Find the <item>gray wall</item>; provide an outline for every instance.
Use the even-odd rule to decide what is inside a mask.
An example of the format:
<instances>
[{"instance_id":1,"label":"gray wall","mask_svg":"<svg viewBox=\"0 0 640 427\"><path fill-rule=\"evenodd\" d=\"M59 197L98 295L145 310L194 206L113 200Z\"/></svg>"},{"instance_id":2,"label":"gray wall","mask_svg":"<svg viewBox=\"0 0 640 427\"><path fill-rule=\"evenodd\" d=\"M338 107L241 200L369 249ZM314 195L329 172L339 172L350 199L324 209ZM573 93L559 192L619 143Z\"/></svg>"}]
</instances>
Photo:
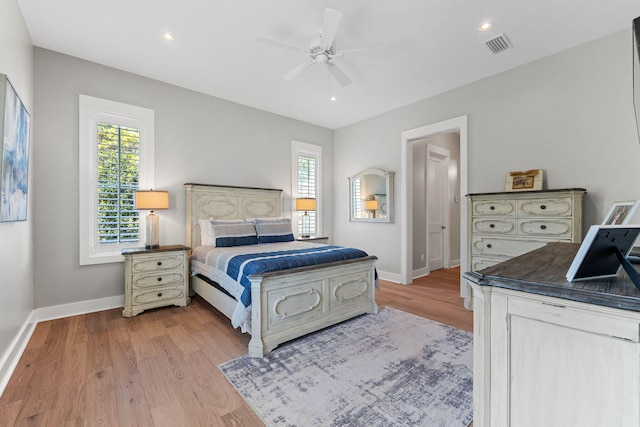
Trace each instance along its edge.
<instances>
[{"instance_id":1,"label":"gray wall","mask_svg":"<svg viewBox=\"0 0 640 427\"><path fill-rule=\"evenodd\" d=\"M30 161L27 221L6 223L0 223L0 296L0 357L0 361L29 317L34 307L34 281L33 276L34 254L33 240L34 208L34 142L32 137L30 147ZM33 47L16 0L0 0L0 73L7 75L31 116L33 130ZM0 366L0 380L2 376L2 366Z\"/></svg>"},{"instance_id":2,"label":"gray wall","mask_svg":"<svg viewBox=\"0 0 640 427\"><path fill-rule=\"evenodd\" d=\"M123 263L79 267L78 255L78 94L84 94L149 108L155 110L155 188L170 190L170 210L160 211L160 244L179 244L185 242L185 198L183 184L187 182L277 188L285 189L285 214L290 214L291 190L291 141L295 140L323 146L323 235L332 236L333 188L333 131L194 92L47 50L35 48L35 110L37 118L35 129L36 153L34 165L37 171L35 185L38 191L35 210L35 233L37 237L35 271L36 308L119 295L123 294Z\"/></svg>"},{"instance_id":3,"label":"gray wall","mask_svg":"<svg viewBox=\"0 0 640 427\"><path fill-rule=\"evenodd\" d=\"M584 226L599 223L614 201L640 199L640 150L632 101L632 64L631 35L629 29L430 98L335 131L334 158L336 208L334 234L336 243L358 246L379 257L378 268L382 271L400 274L400 223L391 224L353 223L348 222L348 190L345 178L361 169L375 167L400 172L401 154L400 136L402 132L464 115L468 115L468 192L503 191L506 173L513 170L544 169L546 188L584 187L588 190L585 206ZM396 185L396 209L403 196Z\"/></svg>"}]
</instances>

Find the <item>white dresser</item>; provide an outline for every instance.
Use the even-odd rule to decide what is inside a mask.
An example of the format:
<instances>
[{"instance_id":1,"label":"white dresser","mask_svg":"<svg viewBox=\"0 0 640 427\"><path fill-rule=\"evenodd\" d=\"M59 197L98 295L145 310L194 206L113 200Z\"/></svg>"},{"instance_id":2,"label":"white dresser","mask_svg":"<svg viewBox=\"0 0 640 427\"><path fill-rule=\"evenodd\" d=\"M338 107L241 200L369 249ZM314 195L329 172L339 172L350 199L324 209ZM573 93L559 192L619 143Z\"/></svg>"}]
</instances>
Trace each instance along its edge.
<instances>
[{"instance_id":1,"label":"white dresser","mask_svg":"<svg viewBox=\"0 0 640 427\"><path fill-rule=\"evenodd\" d=\"M586 189L569 189L515 192L480 193L467 195L469 208L468 223L469 234L467 271L477 271L539 248L550 242L557 241L578 243L582 241L582 206Z\"/></svg>"}]
</instances>

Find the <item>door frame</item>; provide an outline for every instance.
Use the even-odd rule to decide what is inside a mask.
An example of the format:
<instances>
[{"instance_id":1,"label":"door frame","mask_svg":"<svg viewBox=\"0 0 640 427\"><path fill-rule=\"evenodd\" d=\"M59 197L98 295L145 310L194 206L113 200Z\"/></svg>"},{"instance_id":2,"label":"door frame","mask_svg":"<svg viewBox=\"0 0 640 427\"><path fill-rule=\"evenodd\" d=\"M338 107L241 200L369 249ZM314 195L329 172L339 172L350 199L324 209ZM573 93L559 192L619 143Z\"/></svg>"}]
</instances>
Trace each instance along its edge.
<instances>
[{"instance_id":1,"label":"door frame","mask_svg":"<svg viewBox=\"0 0 640 427\"><path fill-rule=\"evenodd\" d=\"M460 244L461 274L467 267L467 204L464 196L467 192L467 178L468 158L467 149L468 143L467 116L465 115L429 125L401 132L401 159L400 184L400 212L401 242L400 254L401 263L400 280L402 284L408 284L412 282L413 228L410 216L413 208L413 202L412 198L413 184L411 179L413 172L413 156L411 144L418 140L441 134L457 131L460 135L460 191L461 195L460 206ZM467 300L469 294L467 285L461 275L460 280L460 295Z\"/></svg>"}]
</instances>

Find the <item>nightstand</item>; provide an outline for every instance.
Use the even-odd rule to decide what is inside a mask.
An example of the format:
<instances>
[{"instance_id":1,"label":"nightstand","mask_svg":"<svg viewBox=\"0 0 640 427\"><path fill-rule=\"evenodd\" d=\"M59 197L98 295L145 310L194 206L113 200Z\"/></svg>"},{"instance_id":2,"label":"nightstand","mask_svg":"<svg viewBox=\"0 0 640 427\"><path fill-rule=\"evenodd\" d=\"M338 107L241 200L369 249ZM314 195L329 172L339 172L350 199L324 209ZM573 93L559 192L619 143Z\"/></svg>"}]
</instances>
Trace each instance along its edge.
<instances>
[{"instance_id":1,"label":"nightstand","mask_svg":"<svg viewBox=\"0 0 640 427\"><path fill-rule=\"evenodd\" d=\"M300 237L295 240L299 241L303 241L311 243L320 244L328 244L328 237L312 237L304 238Z\"/></svg>"},{"instance_id":2,"label":"nightstand","mask_svg":"<svg viewBox=\"0 0 640 427\"><path fill-rule=\"evenodd\" d=\"M180 245L173 245L150 249L140 248L126 249L122 251L125 261L125 301L122 316L127 317L135 316L145 310L170 305L185 306L190 303L189 292L189 282L188 259L190 248Z\"/></svg>"}]
</instances>

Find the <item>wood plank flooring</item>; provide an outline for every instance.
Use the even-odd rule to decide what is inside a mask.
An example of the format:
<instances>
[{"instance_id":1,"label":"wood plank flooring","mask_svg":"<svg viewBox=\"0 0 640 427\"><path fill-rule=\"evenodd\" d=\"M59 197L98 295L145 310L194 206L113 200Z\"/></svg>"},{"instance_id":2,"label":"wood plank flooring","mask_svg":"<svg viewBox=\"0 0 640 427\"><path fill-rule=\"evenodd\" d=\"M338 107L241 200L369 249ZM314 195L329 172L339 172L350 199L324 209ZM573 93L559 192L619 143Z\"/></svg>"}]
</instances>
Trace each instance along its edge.
<instances>
[{"instance_id":1,"label":"wood plank flooring","mask_svg":"<svg viewBox=\"0 0 640 427\"><path fill-rule=\"evenodd\" d=\"M197 296L188 307L170 307L147 311L134 318L122 318L121 308L39 323L0 400L0 426L142 426L146 427L213 426L259 426L263 424L217 368L218 364L246 354L249 336L232 329L229 320ZM472 331L472 313L464 309L459 294L459 268L437 271L406 286L382 281L376 297L378 304L390 306L466 330Z\"/></svg>"}]
</instances>

